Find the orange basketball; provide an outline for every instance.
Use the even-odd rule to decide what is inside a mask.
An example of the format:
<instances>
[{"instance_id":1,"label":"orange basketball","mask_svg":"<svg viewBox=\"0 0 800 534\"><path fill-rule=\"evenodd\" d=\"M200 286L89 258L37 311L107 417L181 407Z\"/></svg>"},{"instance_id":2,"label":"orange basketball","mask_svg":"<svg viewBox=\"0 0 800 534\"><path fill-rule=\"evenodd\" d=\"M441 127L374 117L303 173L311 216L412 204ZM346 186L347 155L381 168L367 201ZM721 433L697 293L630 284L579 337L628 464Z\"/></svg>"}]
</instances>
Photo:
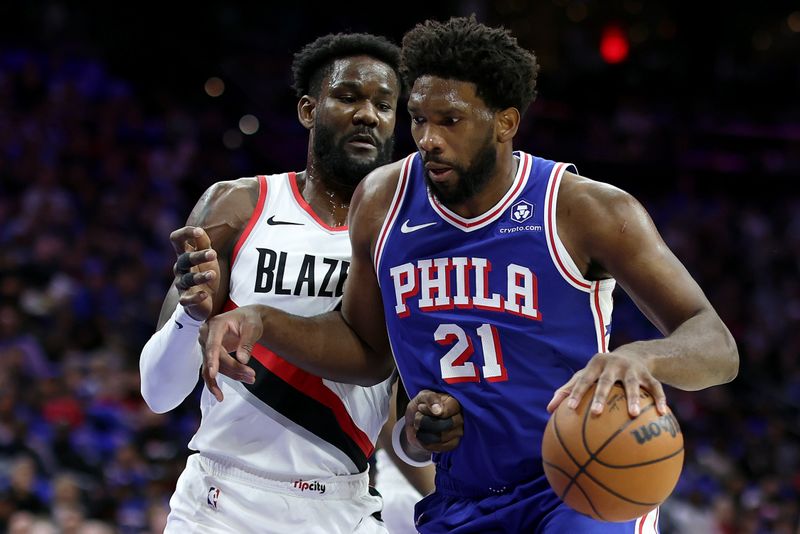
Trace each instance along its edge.
<instances>
[{"instance_id":1,"label":"orange basketball","mask_svg":"<svg viewBox=\"0 0 800 534\"><path fill-rule=\"evenodd\" d=\"M542 446L543 467L548 481L556 493L565 503L578 512L602 521L620 522L634 519L649 512L666 500L676 486L683 467L684 452L683 437L677 420L670 410L663 416L658 415L652 395L641 389L640 415L632 419L628 413L625 391L619 383L612 387L604 412L598 416L591 415L590 408L595 386L587 391L576 410L569 409L563 401L550 418L545 429Z\"/></svg>"}]
</instances>

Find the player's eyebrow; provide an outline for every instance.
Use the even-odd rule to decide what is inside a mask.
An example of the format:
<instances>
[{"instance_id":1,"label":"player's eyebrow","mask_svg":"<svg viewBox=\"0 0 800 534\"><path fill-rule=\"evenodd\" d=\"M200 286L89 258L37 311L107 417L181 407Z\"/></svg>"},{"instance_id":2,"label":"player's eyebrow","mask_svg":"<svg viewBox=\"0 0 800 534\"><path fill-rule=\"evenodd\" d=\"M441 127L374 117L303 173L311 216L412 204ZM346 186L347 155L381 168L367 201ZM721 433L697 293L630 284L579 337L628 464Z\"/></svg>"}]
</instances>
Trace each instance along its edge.
<instances>
[{"instance_id":1,"label":"player's eyebrow","mask_svg":"<svg viewBox=\"0 0 800 534\"><path fill-rule=\"evenodd\" d=\"M331 91L339 89L347 89L359 91L363 90L365 83L349 80L336 82L331 85ZM378 87L378 92L382 94L390 95L395 92L388 85L382 84Z\"/></svg>"}]
</instances>

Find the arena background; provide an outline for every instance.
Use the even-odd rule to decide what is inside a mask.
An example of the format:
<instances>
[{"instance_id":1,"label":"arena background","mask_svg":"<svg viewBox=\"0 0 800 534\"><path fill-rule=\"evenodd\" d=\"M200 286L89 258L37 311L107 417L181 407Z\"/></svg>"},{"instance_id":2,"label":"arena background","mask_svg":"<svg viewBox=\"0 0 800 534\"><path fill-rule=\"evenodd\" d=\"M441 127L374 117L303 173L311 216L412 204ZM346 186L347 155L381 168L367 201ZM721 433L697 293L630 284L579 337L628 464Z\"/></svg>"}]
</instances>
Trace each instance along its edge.
<instances>
[{"instance_id":1,"label":"arena background","mask_svg":"<svg viewBox=\"0 0 800 534\"><path fill-rule=\"evenodd\" d=\"M169 415L152 415L139 396L137 360L140 348L152 333L175 259L167 235L183 224L195 200L215 180L303 168L307 133L297 123L289 69L292 53L311 39L331 31L372 31L399 41L405 31L424 18L476 13L480 21L508 26L540 59L539 97L528 114L514 146L548 158L576 163L581 174L625 188L643 201L669 245L697 279L736 338L742 359L739 377L731 384L690 393L668 389L668 398L684 429L687 452L683 476L660 516L662 533L794 533L800 532L800 361L800 107L800 4L793 2L731 2L473 0L468 2L337 3L323 4L203 2L7 2L0 5L0 531L13 522L15 532L157 532L198 417L196 394ZM658 335L621 291L616 292L613 344ZM400 111L396 157L413 151L405 110Z\"/></svg>"}]
</instances>

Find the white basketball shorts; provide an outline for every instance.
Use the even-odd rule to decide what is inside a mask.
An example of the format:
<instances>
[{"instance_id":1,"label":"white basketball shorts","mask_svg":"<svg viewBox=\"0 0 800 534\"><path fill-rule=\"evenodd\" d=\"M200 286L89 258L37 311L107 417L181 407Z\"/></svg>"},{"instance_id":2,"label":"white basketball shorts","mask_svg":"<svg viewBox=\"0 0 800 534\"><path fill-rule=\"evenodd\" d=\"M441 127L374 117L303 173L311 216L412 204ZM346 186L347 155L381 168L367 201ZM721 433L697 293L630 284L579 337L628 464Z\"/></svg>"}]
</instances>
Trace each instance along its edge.
<instances>
[{"instance_id":1,"label":"white basketball shorts","mask_svg":"<svg viewBox=\"0 0 800 534\"><path fill-rule=\"evenodd\" d=\"M187 460L186 468L178 479L176 490L171 499L165 534L218 533L298 534L308 532L322 532L334 534L387 534L386 528L379 518L383 499L369 493L368 473L317 480L276 481L265 478L221 461L193 453Z\"/></svg>"}]
</instances>

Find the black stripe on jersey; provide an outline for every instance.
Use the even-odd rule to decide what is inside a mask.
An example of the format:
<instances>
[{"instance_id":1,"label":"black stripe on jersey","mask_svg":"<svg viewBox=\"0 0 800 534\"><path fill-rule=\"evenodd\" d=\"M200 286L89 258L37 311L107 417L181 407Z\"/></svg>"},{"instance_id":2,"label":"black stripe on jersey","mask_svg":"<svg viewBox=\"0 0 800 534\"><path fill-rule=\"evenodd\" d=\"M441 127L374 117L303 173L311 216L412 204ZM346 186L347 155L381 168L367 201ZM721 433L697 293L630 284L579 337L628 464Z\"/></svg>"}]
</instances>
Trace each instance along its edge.
<instances>
[{"instance_id":1,"label":"black stripe on jersey","mask_svg":"<svg viewBox=\"0 0 800 534\"><path fill-rule=\"evenodd\" d=\"M358 445L339 425L333 412L329 407L310 397L286 382L273 373L254 357L250 357L248 365L254 369L256 374L255 381L252 385L243 383L246 388L260 400L276 411L345 453L355 464L359 472L364 472L368 466L368 459Z\"/></svg>"}]
</instances>

